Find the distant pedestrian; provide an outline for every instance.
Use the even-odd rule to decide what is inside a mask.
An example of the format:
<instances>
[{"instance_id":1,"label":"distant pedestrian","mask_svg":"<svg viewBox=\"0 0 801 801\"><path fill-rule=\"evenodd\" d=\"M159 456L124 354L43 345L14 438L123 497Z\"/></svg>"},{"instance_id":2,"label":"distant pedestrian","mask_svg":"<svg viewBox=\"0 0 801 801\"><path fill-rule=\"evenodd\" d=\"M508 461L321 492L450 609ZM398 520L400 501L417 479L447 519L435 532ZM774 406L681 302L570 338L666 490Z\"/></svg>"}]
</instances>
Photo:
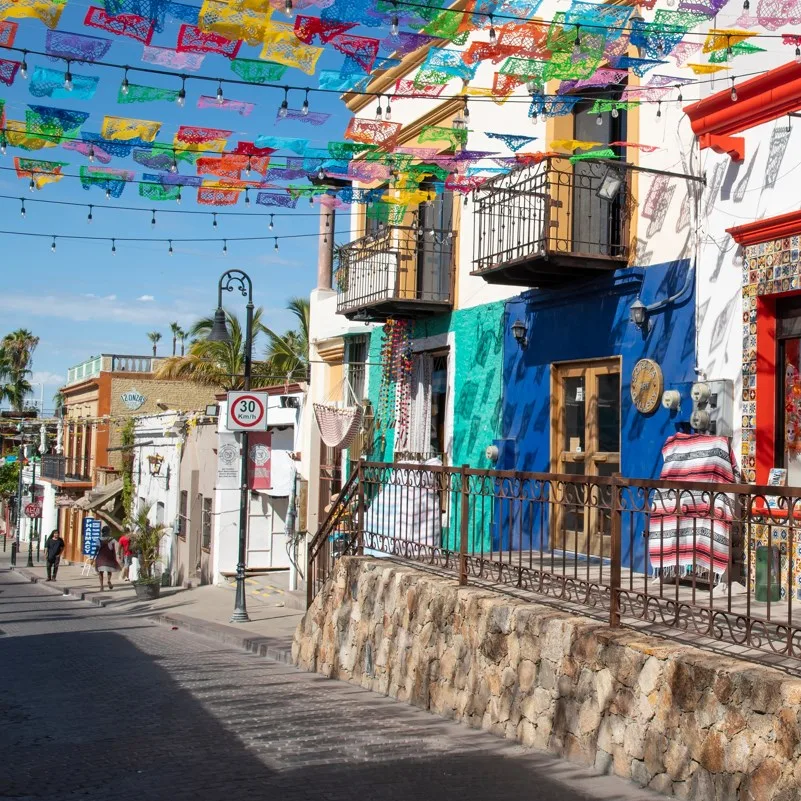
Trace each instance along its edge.
<instances>
[{"instance_id":1,"label":"distant pedestrian","mask_svg":"<svg viewBox=\"0 0 801 801\"><path fill-rule=\"evenodd\" d=\"M122 564L121 581L129 581L129 574L133 556L132 543L132 539L129 533L125 532L119 539L118 541L122 554L121 558Z\"/></svg>"},{"instance_id":2,"label":"distant pedestrian","mask_svg":"<svg viewBox=\"0 0 801 801\"><path fill-rule=\"evenodd\" d=\"M57 573L60 561L60 556L65 547L65 543L58 530L54 529L48 537L45 543L47 571L47 581L54 581L57 577Z\"/></svg>"},{"instance_id":3,"label":"distant pedestrian","mask_svg":"<svg viewBox=\"0 0 801 801\"><path fill-rule=\"evenodd\" d=\"M108 580L108 589L112 591L113 587L111 577L114 572L117 572L121 570L117 557L117 543L115 539L110 536L110 530L108 526L104 526L101 530L101 536L100 543L94 557L94 562L95 568L99 576L101 592L104 590L104 578L107 574Z\"/></svg>"}]
</instances>

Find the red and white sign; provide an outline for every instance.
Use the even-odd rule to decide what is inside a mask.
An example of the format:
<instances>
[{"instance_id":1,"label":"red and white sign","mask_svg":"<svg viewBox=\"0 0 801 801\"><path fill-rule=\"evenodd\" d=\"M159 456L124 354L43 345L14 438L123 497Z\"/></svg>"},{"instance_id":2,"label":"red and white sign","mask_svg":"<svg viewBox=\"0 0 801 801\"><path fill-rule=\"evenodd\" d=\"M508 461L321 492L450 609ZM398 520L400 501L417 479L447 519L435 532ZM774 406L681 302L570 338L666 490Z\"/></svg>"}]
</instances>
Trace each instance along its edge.
<instances>
[{"instance_id":1,"label":"red and white sign","mask_svg":"<svg viewBox=\"0 0 801 801\"><path fill-rule=\"evenodd\" d=\"M38 503L29 503L25 505L24 510L26 517L31 518L40 518L42 514L42 505Z\"/></svg>"},{"instance_id":2,"label":"red and white sign","mask_svg":"<svg viewBox=\"0 0 801 801\"><path fill-rule=\"evenodd\" d=\"M267 490L272 488L271 464L272 460L271 432L258 432L249 437L248 458L248 485L251 490Z\"/></svg>"},{"instance_id":3,"label":"red and white sign","mask_svg":"<svg viewBox=\"0 0 801 801\"><path fill-rule=\"evenodd\" d=\"M268 394L260 392L240 391L227 392L228 408L226 427L228 431L267 431L267 410Z\"/></svg>"}]
</instances>

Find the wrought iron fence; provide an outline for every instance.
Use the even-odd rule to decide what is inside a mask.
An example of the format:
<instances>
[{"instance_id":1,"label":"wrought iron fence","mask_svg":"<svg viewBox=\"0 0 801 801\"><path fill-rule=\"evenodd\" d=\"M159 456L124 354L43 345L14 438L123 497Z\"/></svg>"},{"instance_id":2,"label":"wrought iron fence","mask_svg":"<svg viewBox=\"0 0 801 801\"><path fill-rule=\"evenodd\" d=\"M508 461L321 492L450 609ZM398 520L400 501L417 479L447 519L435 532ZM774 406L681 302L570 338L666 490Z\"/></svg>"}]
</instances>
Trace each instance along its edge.
<instances>
[{"instance_id":1,"label":"wrought iron fence","mask_svg":"<svg viewBox=\"0 0 801 801\"><path fill-rule=\"evenodd\" d=\"M625 261L628 257L628 234L632 203L630 180L631 165L601 160L586 160L571 164L567 158L548 157L536 164L527 165L488 181L475 192L474 262L476 273L495 269L502 265L519 263L540 257L562 254Z\"/></svg>"},{"instance_id":2,"label":"wrought iron fence","mask_svg":"<svg viewBox=\"0 0 801 801\"><path fill-rule=\"evenodd\" d=\"M383 226L378 232L358 239L342 249L339 259L339 266L334 275L335 286L338 292L337 311L343 314L384 303L399 302L414 302L447 305L452 303L454 271L455 236L452 230L430 229L423 227Z\"/></svg>"},{"instance_id":3,"label":"wrought iron fence","mask_svg":"<svg viewBox=\"0 0 801 801\"><path fill-rule=\"evenodd\" d=\"M309 549L309 600L319 590L341 554L391 555L456 573L463 584L477 579L531 591L554 600L579 605L605 616L613 627L628 620L679 630L734 646L759 649L785 657L801 658L801 563L795 552L801 547L801 489L744 485L634 480L618 477L589 477L363 462L341 493Z\"/></svg>"}]
</instances>

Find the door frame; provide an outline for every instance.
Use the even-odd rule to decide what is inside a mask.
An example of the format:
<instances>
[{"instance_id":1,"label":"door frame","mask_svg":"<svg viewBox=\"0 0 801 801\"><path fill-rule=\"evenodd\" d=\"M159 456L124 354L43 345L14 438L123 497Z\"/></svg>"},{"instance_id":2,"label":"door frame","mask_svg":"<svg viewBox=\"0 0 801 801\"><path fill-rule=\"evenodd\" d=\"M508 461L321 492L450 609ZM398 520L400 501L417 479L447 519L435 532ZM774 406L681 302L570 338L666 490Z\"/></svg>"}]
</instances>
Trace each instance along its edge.
<instances>
[{"instance_id":1,"label":"door frame","mask_svg":"<svg viewBox=\"0 0 801 801\"><path fill-rule=\"evenodd\" d=\"M622 424L622 356L616 356L552 363L550 375L551 402L550 417L551 427L550 450L550 466L552 474L561 474L560 466L565 450L562 446L565 433L564 396L561 378L584 375L587 370L592 370L594 375L620 374L620 407ZM604 555L602 548L593 547L604 540L593 535L600 530L598 523L598 512L588 515L585 510L584 521L583 543L574 535L571 542L562 529L562 506L556 505L551 508L551 533L550 542L551 548L567 549L570 543L578 553ZM606 463L610 456L616 456L619 464L622 460L621 448L623 433L619 431L619 450L615 452L602 452L595 450L598 440L598 428L597 411L593 415L589 407L585 407L585 445L581 459L568 460L590 466L596 472L584 472L584 478L597 476L597 463ZM597 387L585 385L587 396L586 403L597 396Z\"/></svg>"}]
</instances>

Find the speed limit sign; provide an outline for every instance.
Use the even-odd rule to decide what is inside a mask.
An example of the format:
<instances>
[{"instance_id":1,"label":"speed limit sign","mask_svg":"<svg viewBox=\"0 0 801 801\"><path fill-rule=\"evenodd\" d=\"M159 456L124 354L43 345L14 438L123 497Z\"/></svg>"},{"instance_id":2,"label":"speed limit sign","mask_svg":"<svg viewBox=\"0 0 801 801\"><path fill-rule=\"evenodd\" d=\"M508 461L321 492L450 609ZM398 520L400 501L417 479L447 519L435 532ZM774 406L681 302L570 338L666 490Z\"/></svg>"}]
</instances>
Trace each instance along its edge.
<instances>
[{"instance_id":1,"label":"speed limit sign","mask_svg":"<svg viewBox=\"0 0 801 801\"><path fill-rule=\"evenodd\" d=\"M227 393L228 402L227 431L267 431L267 392L233 391Z\"/></svg>"}]
</instances>

